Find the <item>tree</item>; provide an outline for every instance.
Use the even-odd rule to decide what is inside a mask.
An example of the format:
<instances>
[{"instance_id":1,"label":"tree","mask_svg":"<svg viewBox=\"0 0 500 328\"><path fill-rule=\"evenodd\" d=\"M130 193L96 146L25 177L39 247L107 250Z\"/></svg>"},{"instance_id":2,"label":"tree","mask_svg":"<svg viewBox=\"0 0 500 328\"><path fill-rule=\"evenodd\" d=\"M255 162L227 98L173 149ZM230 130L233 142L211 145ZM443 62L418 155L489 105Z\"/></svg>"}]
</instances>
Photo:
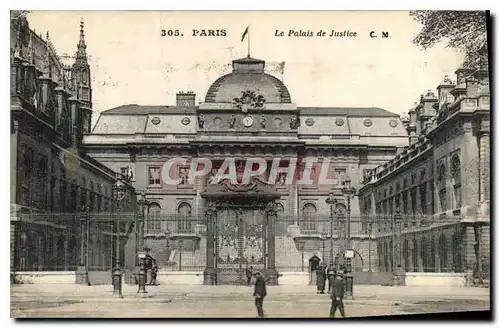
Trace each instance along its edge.
<instances>
[{"instance_id":1,"label":"tree","mask_svg":"<svg viewBox=\"0 0 500 328\"><path fill-rule=\"evenodd\" d=\"M488 14L484 11L411 11L410 16L423 25L421 30L413 40L414 44L421 46L424 50L432 47L441 41L446 40L447 46L462 51L465 55L463 66L465 67L476 68L480 66L482 60L487 60L487 25L486 20Z\"/></svg>"}]
</instances>

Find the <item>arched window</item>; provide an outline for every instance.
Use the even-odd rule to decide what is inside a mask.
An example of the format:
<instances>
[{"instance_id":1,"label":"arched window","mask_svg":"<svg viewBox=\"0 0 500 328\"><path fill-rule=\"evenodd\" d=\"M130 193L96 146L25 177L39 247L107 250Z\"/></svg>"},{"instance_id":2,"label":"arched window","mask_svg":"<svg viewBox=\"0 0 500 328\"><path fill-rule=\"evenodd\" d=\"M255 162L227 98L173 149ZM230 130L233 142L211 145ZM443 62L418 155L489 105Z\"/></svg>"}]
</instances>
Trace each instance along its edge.
<instances>
[{"instance_id":1,"label":"arched window","mask_svg":"<svg viewBox=\"0 0 500 328\"><path fill-rule=\"evenodd\" d=\"M95 193L94 184L91 180L90 184L89 201L88 208L89 206L89 211L95 211Z\"/></svg>"},{"instance_id":2,"label":"arched window","mask_svg":"<svg viewBox=\"0 0 500 328\"><path fill-rule=\"evenodd\" d=\"M303 218L301 226L302 231L314 231L316 230L315 217L317 210L315 205L311 203L308 203L303 206Z\"/></svg>"},{"instance_id":3,"label":"arched window","mask_svg":"<svg viewBox=\"0 0 500 328\"><path fill-rule=\"evenodd\" d=\"M159 232L161 229L161 206L157 203L154 202L149 205L148 210L147 222L146 227L147 230L153 232Z\"/></svg>"},{"instance_id":4,"label":"arched window","mask_svg":"<svg viewBox=\"0 0 500 328\"><path fill-rule=\"evenodd\" d=\"M440 211L443 212L447 210L447 206L446 197L447 197L446 192L446 169L443 163L439 166L438 173L438 187L437 185L439 192L439 201Z\"/></svg>"},{"instance_id":5,"label":"arched window","mask_svg":"<svg viewBox=\"0 0 500 328\"><path fill-rule=\"evenodd\" d=\"M439 244L440 264L440 268L441 272L448 272L451 270L448 266L448 247L446 237L444 234L441 234L439 240Z\"/></svg>"},{"instance_id":6,"label":"arched window","mask_svg":"<svg viewBox=\"0 0 500 328\"><path fill-rule=\"evenodd\" d=\"M453 208L458 210L461 206L461 165L459 157L456 155L452 158L451 165L451 174L453 189Z\"/></svg>"},{"instance_id":7,"label":"arched window","mask_svg":"<svg viewBox=\"0 0 500 328\"><path fill-rule=\"evenodd\" d=\"M186 202L183 202L179 204L178 209L178 232L183 233L188 233L192 232L191 229L191 215L192 209L190 204Z\"/></svg>"},{"instance_id":8,"label":"arched window","mask_svg":"<svg viewBox=\"0 0 500 328\"><path fill-rule=\"evenodd\" d=\"M420 174L420 209L421 214L426 214L427 212L427 189L426 174L425 170L422 170Z\"/></svg>"},{"instance_id":9,"label":"arched window","mask_svg":"<svg viewBox=\"0 0 500 328\"><path fill-rule=\"evenodd\" d=\"M390 215L394 214L393 208L394 200L393 188L392 185L389 189L388 209L388 213L386 214Z\"/></svg>"},{"instance_id":10,"label":"arched window","mask_svg":"<svg viewBox=\"0 0 500 328\"><path fill-rule=\"evenodd\" d=\"M406 179L405 178L403 182L402 201L402 213L404 214L408 214L408 180Z\"/></svg>"}]
</instances>

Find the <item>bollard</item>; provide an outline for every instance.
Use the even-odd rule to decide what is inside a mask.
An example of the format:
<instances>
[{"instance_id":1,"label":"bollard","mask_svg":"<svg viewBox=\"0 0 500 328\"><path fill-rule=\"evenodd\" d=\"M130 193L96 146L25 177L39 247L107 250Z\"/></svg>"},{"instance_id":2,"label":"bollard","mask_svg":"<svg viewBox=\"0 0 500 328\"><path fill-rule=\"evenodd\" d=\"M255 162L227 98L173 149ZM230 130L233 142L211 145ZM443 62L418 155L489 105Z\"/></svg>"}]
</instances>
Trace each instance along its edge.
<instances>
[{"instance_id":1,"label":"bollard","mask_svg":"<svg viewBox=\"0 0 500 328\"><path fill-rule=\"evenodd\" d=\"M120 269L117 265L114 269L113 274L113 296L121 298L123 298L122 293L122 274Z\"/></svg>"},{"instance_id":2,"label":"bollard","mask_svg":"<svg viewBox=\"0 0 500 328\"><path fill-rule=\"evenodd\" d=\"M143 265L141 265L139 270L138 279L138 289L137 293L147 293L146 288L145 290L146 281L146 277L145 270Z\"/></svg>"}]
</instances>

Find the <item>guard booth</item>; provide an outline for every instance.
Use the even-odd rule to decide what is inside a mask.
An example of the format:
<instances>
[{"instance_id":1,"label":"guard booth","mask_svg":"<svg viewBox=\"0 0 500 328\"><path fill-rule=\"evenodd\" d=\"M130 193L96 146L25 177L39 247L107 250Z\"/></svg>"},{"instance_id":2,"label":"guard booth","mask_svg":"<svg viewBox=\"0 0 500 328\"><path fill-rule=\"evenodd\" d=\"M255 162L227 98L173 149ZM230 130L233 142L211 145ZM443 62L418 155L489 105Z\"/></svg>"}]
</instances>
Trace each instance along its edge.
<instances>
[{"instance_id":1,"label":"guard booth","mask_svg":"<svg viewBox=\"0 0 500 328\"><path fill-rule=\"evenodd\" d=\"M311 285L315 285L316 283L316 271L319 266L321 259L315 255L309 259L309 284Z\"/></svg>"}]
</instances>

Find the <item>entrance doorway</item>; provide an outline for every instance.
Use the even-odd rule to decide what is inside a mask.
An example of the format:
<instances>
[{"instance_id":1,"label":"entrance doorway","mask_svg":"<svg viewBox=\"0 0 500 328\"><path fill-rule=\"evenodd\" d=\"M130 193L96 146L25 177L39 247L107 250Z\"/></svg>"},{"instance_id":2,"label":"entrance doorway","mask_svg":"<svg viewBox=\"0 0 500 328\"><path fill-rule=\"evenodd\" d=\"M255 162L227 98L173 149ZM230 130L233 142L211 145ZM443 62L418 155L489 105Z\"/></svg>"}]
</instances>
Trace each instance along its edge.
<instances>
[{"instance_id":1,"label":"entrance doorway","mask_svg":"<svg viewBox=\"0 0 500 328\"><path fill-rule=\"evenodd\" d=\"M309 259L309 283L313 285L317 284L316 283L316 269L318 268L321 261L321 259L315 255Z\"/></svg>"},{"instance_id":2,"label":"entrance doorway","mask_svg":"<svg viewBox=\"0 0 500 328\"><path fill-rule=\"evenodd\" d=\"M247 207L230 207L222 209L218 212L216 218L215 241L215 262L217 278L217 284L244 285L248 284L247 271L251 267L253 272L265 270L267 262L266 251L267 247L266 232L267 232L266 225L267 217L264 208Z\"/></svg>"}]
</instances>

